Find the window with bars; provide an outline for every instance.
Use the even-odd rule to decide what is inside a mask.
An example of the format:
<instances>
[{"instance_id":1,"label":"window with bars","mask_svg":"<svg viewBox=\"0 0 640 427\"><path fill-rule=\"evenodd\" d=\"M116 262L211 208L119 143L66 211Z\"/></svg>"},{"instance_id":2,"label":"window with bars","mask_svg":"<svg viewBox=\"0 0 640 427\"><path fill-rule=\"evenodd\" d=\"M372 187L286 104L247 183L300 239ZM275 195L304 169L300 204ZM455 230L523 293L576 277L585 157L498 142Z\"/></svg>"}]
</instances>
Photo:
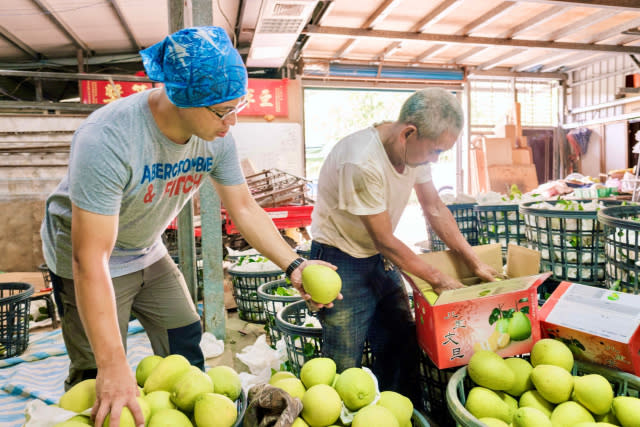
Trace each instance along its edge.
<instances>
[{"instance_id":1,"label":"window with bars","mask_svg":"<svg viewBox=\"0 0 640 427\"><path fill-rule=\"evenodd\" d=\"M509 81L487 80L472 80L471 85L471 126L487 128L506 121L506 118L513 107L513 84ZM517 80L515 87L517 94L517 99L521 106L521 126L540 126L551 127L557 125L558 105L558 98L557 83L553 81L527 81Z\"/></svg>"}]
</instances>

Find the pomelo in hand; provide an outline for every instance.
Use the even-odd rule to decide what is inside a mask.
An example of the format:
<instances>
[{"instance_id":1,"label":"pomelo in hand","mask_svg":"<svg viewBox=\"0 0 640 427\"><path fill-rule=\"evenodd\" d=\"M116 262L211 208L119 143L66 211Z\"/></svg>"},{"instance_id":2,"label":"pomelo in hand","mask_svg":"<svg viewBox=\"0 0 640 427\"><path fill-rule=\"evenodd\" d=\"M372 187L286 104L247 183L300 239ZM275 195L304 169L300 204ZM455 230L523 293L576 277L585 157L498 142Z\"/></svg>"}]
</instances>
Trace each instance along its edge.
<instances>
[{"instance_id":1,"label":"pomelo in hand","mask_svg":"<svg viewBox=\"0 0 640 427\"><path fill-rule=\"evenodd\" d=\"M315 385L320 384L332 385L336 372L336 364L332 359L324 357L318 357L307 361L302 367L300 371L300 379L306 388L308 389Z\"/></svg>"},{"instance_id":2,"label":"pomelo in hand","mask_svg":"<svg viewBox=\"0 0 640 427\"><path fill-rule=\"evenodd\" d=\"M333 301L337 297L341 290L342 283L340 277L335 270L323 265L317 264L312 264L305 267L302 273L302 281L305 291L311 296L313 301L323 304L328 304Z\"/></svg>"},{"instance_id":3,"label":"pomelo in hand","mask_svg":"<svg viewBox=\"0 0 640 427\"><path fill-rule=\"evenodd\" d=\"M134 418L132 413L128 407L124 407L121 412L119 426L122 427L134 427L136 426ZM137 399L145 421L145 424L147 424L150 418L151 411L149 406L147 402L141 397L137 397ZM103 424L103 427L110 427L110 414L105 417Z\"/></svg>"},{"instance_id":4,"label":"pomelo in hand","mask_svg":"<svg viewBox=\"0 0 640 427\"><path fill-rule=\"evenodd\" d=\"M312 427L323 427L333 424L339 418L342 408L342 402L337 392L331 386L324 384L318 384L309 388L305 393L302 400L303 408L301 414L302 418Z\"/></svg>"},{"instance_id":5,"label":"pomelo in hand","mask_svg":"<svg viewBox=\"0 0 640 427\"><path fill-rule=\"evenodd\" d=\"M361 368L353 367L355 368L349 368L343 371L336 383L335 388L347 408L352 411L356 411L361 408L369 404L374 400L376 393L376 388L374 380L368 372Z\"/></svg>"},{"instance_id":6,"label":"pomelo in hand","mask_svg":"<svg viewBox=\"0 0 640 427\"><path fill-rule=\"evenodd\" d=\"M171 393L167 391L163 390L158 390L148 394L144 396L145 401L149 404L152 416L158 411L162 409L176 409L176 405L171 401Z\"/></svg>"}]
</instances>

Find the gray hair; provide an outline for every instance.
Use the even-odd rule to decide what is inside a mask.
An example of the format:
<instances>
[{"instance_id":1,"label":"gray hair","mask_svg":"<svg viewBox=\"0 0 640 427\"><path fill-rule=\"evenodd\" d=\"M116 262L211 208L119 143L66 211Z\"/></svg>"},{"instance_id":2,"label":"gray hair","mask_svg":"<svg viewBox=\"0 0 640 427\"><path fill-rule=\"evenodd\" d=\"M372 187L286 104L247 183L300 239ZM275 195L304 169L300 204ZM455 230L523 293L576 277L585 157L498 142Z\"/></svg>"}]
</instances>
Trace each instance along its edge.
<instances>
[{"instance_id":1,"label":"gray hair","mask_svg":"<svg viewBox=\"0 0 640 427\"><path fill-rule=\"evenodd\" d=\"M415 92L402 105L398 120L400 123L413 124L417 128L419 137L433 139L437 139L446 131L456 135L461 131L464 120L462 108L455 96L448 91L440 88L427 88Z\"/></svg>"}]
</instances>

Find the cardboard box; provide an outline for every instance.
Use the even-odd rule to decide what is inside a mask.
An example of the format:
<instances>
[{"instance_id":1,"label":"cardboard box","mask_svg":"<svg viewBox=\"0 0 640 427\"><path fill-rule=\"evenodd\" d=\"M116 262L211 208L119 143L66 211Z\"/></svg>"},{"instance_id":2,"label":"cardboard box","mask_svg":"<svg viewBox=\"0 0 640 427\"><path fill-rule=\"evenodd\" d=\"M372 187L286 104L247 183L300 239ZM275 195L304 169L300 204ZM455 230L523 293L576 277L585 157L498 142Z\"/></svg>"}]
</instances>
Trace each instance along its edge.
<instances>
[{"instance_id":1,"label":"cardboard box","mask_svg":"<svg viewBox=\"0 0 640 427\"><path fill-rule=\"evenodd\" d=\"M435 266L442 272L458 279L463 283L471 286L460 289L444 291L431 306L422 291L432 289L428 283L408 273L404 275L414 290L414 302L418 343L440 370L465 365L476 350L495 344L497 353L503 357L513 356L530 352L534 342L541 338L537 313L537 288L551 273L539 274L540 264L540 253L531 249L509 244L507 256L507 274L509 280L480 284L478 279L460 258L450 251L435 252L418 255L426 262ZM516 311L522 312L531 325L531 333L522 339L504 342L505 338L496 333L500 318L510 316ZM500 243L473 247L479 258L498 271L502 271L502 256ZM502 340L498 349L498 339Z\"/></svg>"},{"instance_id":2,"label":"cardboard box","mask_svg":"<svg viewBox=\"0 0 640 427\"><path fill-rule=\"evenodd\" d=\"M538 187L537 171L533 163L528 165L495 165L487 167L490 189L494 191L504 193L508 191L512 184L516 184L523 193L531 191Z\"/></svg>"},{"instance_id":3,"label":"cardboard box","mask_svg":"<svg viewBox=\"0 0 640 427\"><path fill-rule=\"evenodd\" d=\"M567 344L572 350L576 359L588 361L635 374L640 376L640 296L589 286L567 282L561 282L539 311L541 332L543 337L559 339Z\"/></svg>"},{"instance_id":4,"label":"cardboard box","mask_svg":"<svg viewBox=\"0 0 640 427\"><path fill-rule=\"evenodd\" d=\"M517 148L512 151L512 158L513 164L523 164L527 165L533 163L532 152L531 147L525 147L521 148Z\"/></svg>"},{"instance_id":5,"label":"cardboard box","mask_svg":"<svg viewBox=\"0 0 640 427\"><path fill-rule=\"evenodd\" d=\"M495 126L494 133L497 138L506 138L515 140L517 136L516 124L506 124L502 126Z\"/></svg>"},{"instance_id":6,"label":"cardboard box","mask_svg":"<svg viewBox=\"0 0 640 427\"><path fill-rule=\"evenodd\" d=\"M485 138L484 143L484 149L486 156L487 166L497 165L508 165L512 164L512 147L515 143L511 140L506 138Z\"/></svg>"}]
</instances>

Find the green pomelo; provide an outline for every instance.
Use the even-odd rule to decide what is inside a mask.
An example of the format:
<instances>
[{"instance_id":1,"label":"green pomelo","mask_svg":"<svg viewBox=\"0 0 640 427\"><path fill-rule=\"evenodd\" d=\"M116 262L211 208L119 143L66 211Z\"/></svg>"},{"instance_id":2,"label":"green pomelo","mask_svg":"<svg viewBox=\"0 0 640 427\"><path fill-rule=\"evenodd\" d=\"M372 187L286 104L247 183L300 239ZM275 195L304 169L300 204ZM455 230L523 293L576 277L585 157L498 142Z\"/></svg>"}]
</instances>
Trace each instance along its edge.
<instances>
[{"instance_id":1,"label":"green pomelo","mask_svg":"<svg viewBox=\"0 0 640 427\"><path fill-rule=\"evenodd\" d=\"M68 420L71 421L80 422L85 424L92 425L93 424L89 416L83 415L77 415L73 417Z\"/></svg>"},{"instance_id":2,"label":"green pomelo","mask_svg":"<svg viewBox=\"0 0 640 427\"><path fill-rule=\"evenodd\" d=\"M574 361L573 353L571 351L565 344L558 340L545 338L540 340L535 343L531 351L531 363L534 368L538 365L553 365L561 367L570 373L573 367Z\"/></svg>"},{"instance_id":3,"label":"green pomelo","mask_svg":"<svg viewBox=\"0 0 640 427\"><path fill-rule=\"evenodd\" d=\"M214 388L214 393L223 394L233 401L237 400L242 392L242 388L240 378L237 372L232 367L220 365L210 369L207 373L213 382Z\"/></svg>"},{"instance_id":4,"label":"green pomelo","mask_svg":"<svg viewBox=\"0 0 640 427\"><path fill-rule=\"evenodd\" d=\"M531 407L539 410L544 413L549 418L555 406L555 405L542 397L538 391L534 390L530 390L523 393L519 401L519 407Z\"/></svg>"},{"instance_id":5,"label":"green pomelo","mask_svg":"<svg viewBox=\"0 0 640 427\"><path fill-rule=\"evenodd\" d=\"M197 397L203 393L214 393L214 386L213 382L209 376L198 368L194 366L190 366L188 370L179 377L174 384L171 391L171 399L182 412L192 412Z\"/></svg>"},{"instance_id":6,"label":"green pomelo","mask_svg":"<svg viewBox=\"0 0 640 427\"><path fill-rule=\"evenodd\" d=\"M516 410L514 414L512 423L513 427L553 427L551 420L544 413L537 409L529 407L523 407Z\"/></svg>"},{"instance_id":7,"label":"green pomelo","mask_svg":"<svg viewBox=\"0 0 640 427\"><path fill-rule=\"evenodd\" d=\"M147 356L140 361L136 369L136 379L139 386L143 387L146 380L155 367L162 361L163 357L156 355Z\"/></svg>"},{"instance_id":8,"label":"green pomelo","mask_svg":"<svg viewBox=\"0 0 640 427\"><path fill-rule=\"evenodd\" d=\"M338 378L339 380L340 375L341 374L337 373L336 374L334 377L333 381L331 385L334 389L335 388Z\"/></svg>"},{"instance_id":9,"label":"green pomelo","mask_svg":"<svg viewBox=\"0 0 640 427\"><path fill-rule=\"evenodd\" d=\"M588 375L574 377L574 389L573 391L576 401L582 405L595 415L602 415L606 414L610 411L614 396L612 386L606 378L597 374L590 374Z\"/></svg>"},{"instance_id":10,"label":"green pomelo","mask_svg":"<svg viewBox=\"0 0 640 427\"><path fill-rule=\"evenodd\" d=\"M335 388L346 407L351 411L355 411L371 403L374 399L376 395L376 388L375 383L371 375L361 368L348 368L341 373L339 378L336 383Z\"/></svg>"},{"instance_id":11,"label":"green pomelo","mask_svg":"<svg viewBox=\"0 0 640 427\"><path fill-rule=\"evenodd\" d=\"M484 423L488 427L509 427L509 424L508 424L503 421L502 420L490 417L484 417L479 419L480 422Z\"/></svg>"},{"instance_id":12,"label":"green pomelo","mask_svg":"<svg viewBox=\"0 0 640 427\"><path fill-rule=\"evenodd\" d=\"M518 402L514 397L510 395L505 392L499 391L494 392L506 403L509 409L509 416L508 414L509 419L512 419L514 413L518 408Z\"/></svg>"},{"instance_id":13,"label":"green pomelo","mask_svg":"<svg viewBox=\"0 0 640 427\"><path fill-rule=\"evenodd\" d=\"M192 423L186 415L180 411L176 409L164 408L166 409L159 409L156 413L152 415L147 427L192 427Z\"/></svg>"},{"instance_id":14,"label":"green pomelo","mask_svg":"<svg viewBox=\"0 0 640 427\"><path fill-rule=\"evenodd\" d=\"M613 410L612 410L607 413L603 415L594 415L596 422L600 422L612 424L618 426L620 425L620 423L615 416L613 412Z\"/></svg>"},{"instance_id":15,"label":"green pomelo","mask_svg":"<svg viewBox=\"0 0 640 427\"><path fill-rule=\"evenodd\" d=\"M432 290L428 289L430 290L424 290L423 293L424 297L426 298L430 305L434 305L436 302L439 296L437 293Z\"/></svg>"},{"instance_id":16,"label":"green pomelo","mask_svg":"<svg viewBox=\"0 0 640 427\"><path fill-rule=\"evenodd\" d=\"M285 378L276 382L272 385L285 391L290 395L295 398L302 399L306 390L303 384L299 379L295 378Z\"/></svg>"},{"instance_id":17,"label":"green pomelo","mask_svg":"<svg viewBox=\"0 0 640 427\"><path fill-rule=\"evenodd\" d=\"M390 391L384 391L380 393L380 397L376 403L378 405L383 406L391 411L397 419L400 426L404 426L411 422L411 418L413 413L413 405L410 399L396 392Z\"/></svg>"},{"instance_id":18,"label":"green pomelo","mask_svg":"<svg viewBox=\"0 0 640 427\"><path fill-rule=\"evenodd\" d=\"M167 391L162 390L158 390L147 394L144 398L150 407L151 415L152 416L158 411L162 409L176 409L176 405L171 401L171 393Z\"/></svg>"},{"instance_id":19,"label":"green pomelo","mask_svg":"<svg viewBox=\"0 0 640 427\"><path fill-rule=\"evenodd\" d=\"M59 423L57 423L52 427L85 427L88 425L93 425L91 424L76 420L70 419Z\"/></svg>"},{"instance_id":20,"label":"green pomelo","mask_svg":"<svg viewBox=\"0 0 640 427\"><path fill-rule=\"evenodd\" d=\"M291 427L309 427L309 426L302 418L298 417L294 420L294 421Z\"/></svg>"},{"instance_id":21,"label":"green pomelo","mask_svg":"<svg viewBox=\"0 0 640 427\"><path fill-rule=\"evenodd\" d=\"M341 278L336 271L326 266L317 264L312 264L306 266L302 272L302 280L303 286L306 292L311 295L313 301L323 304L327 304L333 301L337 297L340 292L342 284Z\"/></svg>"},{"instance_id":22,"label":"green pomelo","mask_svg":"<svg viewBox=\"0 0 640 427\"><path fill-rule=\"evenodd\" d=\"M158 363L146 380L144 384L144 393L150 393L159 390L172 391L173 385L191 366L189 362L183 355L174 354L165 357Z\"/></svg>"},{"instance_id":23,"label":"green pomelo","mask_svg":"<svg viewBox=\"0 0 640 427\"><path fill-rule=\"evenodd\" d=\"M374 405L370 405L359 410L354 417L351 426L354 427L400 427L396 418L392 412L383 406Z\"/></svg>"},{"instance_id":24,"label":"green pomelo","mask_svg":"<svg viewBox=\"0 0 640 427\"><path fill-rule=\"evenodd\" d=\"M74 412L81 413L87 409L92 408L96 400L96 379L87 379L76 384L62 395L59 401L60 408Z\"/></svg>"},{"instance_id":25,"label":"green pomelo","mask_svg":"<svg viewBox=\"0 0 640 427\"><path fill-rule=\"evenodd\" d=\"M613 399L612 412L621 425L625 427L640 427L640 399L629 396L618 396Z\"/></svg>"},{"instance_id":26,"label":"green pomelo","mask_svg":"<svg viewBox=\"0 0 640 427\"><path fill-rule=\"evenodd\" d=\"M275 382L281 379L288 378L296 378L296 377L292 372L284 371L278 371L273 374L270 379L268 383L272 385Z\"/></svg>"},{"instance_id":27,"label":"green pomelo","mask_svg":"<svg viewBox=\"0 0 640 427\"><path fill-rule=\"evenodd\" d=\"M519 311L514 313L509 323L507 332L513 341L522 341L528 339L531 335L531 328L532 330L531 322L525 313Z\"/></svg>"},{"instance_id":28,"label":"green pomelo","mask_svg":"<svg viewBox=\"0 0 640 427\"><path fill-rule=\"evenodd\" d=\"M317 384L321 384L332 385L336 372L336 364L331 358L319 357L307 361L302 367L300 371L300 378L306 388L308 389Z\"/></svg>"},{"instance_id":29,"label":"green pomelo","mask_svg":"<svg viewBox=\"0 0 640 427\"><path fill-rule=\"evenodd\" d=\"M571 427L581 422L595 422L595 421L592 415L588 410L578 403L573 401L568 401L558 405L552 412L550 419L554 427Z\"/></svg>"},{"instance_id":30,"label":"green pomelo","mask_svg":"<svg viewBox=\"0 0 640 427\"><path fill-rule=\"evenodd\" d=\"M573 378L571 374L563 368L555 365L543 365L536 365L531 374L531 380L536 389L545 400L556 404L564 402L570 399L573 388Z\"/></svg>"},{"instance_id":31,"label":"green pomelo","mask_svg":"<svg viewBox=\"0 0 640 427\"><path fill-rule=\"evenodd\" d=\"M194 416L195 424L199 427L232 427L236 421L238 415L236 405L227 397L221 394L209 393L202 393L196 400L194 407Z\"/></svg>"},{"instance_id":32,"label":"green pomelo","mask_svg":"<svg viewBox=\"0 0 640 427\"><path fill-rule=\"evenodd\" d=\"M514 374L514 382L511 388L504 390L512 396L519 397L526 391L533 389L533 385L531 381L531 373L533 368L529 362L522 358L513 357L505 359L505 362Z\"/></svg>"},{"instance_id":33,"label":"green pomelo","mask_svg":"<svg viewBox=\"0 0 640 427\"><path fill-rule=\"evenodd\" d=\"M477 418L489 417L499 419L507 423L511 423L512 409L508 404L504 402L498 394L491 390L483 387L475 387L470 390L464 407L473 415Z\"/></svg>"},{"instance_id":34,"label":"green pomelo","mask_svg":"<svg viewBox=\"0 0 640 427\"><path fill-rule=\"evenodd\" d=\"M323 427L333 424L339 418L342 407L342 402L336 390L326 384L317 384L307 389L302 399L303 407L301 415L304 420L308 423L310 427Z\"/></svg>"},{"instance_id":35,"label":"green pomelo","mask_svg":"<svg viewBox=\"0 0 640 427\"><path fill-rule=\"evenodd\" d=\"M509 389L513 386L515 379L515 375L504 360L500 356L493 352L485 350L481 350L474 353L470 359L467 368L470 378L478 385L493 390L505 390Z\"/></svg>"},{"instance_id":36,"label":"green pomelo","mask_svg":"<svg viewBox=\"0 0 640 427\"><path fill-rule=\"evenodd\" d=\"M128 407L124 407L121 412L120 417L119 427L136 427L135 421L132 413ZM137 399L145 421L145 426L149 420L151 412L149 406L145 400L141 397L137 397ZM103 427L110 427L110 413L105 418L103 423Z\"/></svg>"}]
</instances>

